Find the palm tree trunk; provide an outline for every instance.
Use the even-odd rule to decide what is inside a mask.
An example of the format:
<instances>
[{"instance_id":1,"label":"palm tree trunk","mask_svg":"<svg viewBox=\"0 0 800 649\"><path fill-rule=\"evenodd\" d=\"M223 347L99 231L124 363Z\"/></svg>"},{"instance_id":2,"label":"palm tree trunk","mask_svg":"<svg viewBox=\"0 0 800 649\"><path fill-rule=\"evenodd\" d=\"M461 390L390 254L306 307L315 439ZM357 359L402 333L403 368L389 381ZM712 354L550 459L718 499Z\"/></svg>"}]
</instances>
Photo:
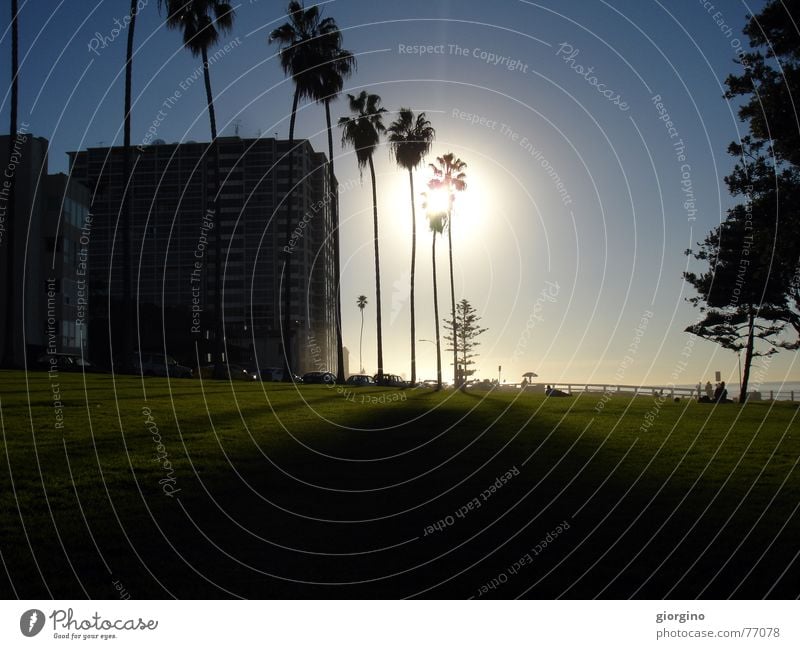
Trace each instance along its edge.
<instances>
[{"instance_id":1,"label":"palm tree trunk","mask_svg":"<svg viewBox=\"0 0 800 649\"><path fill-rule=\"evenodd\" d=\"M343 345L341 321L341 290L340 257L339 207L338 200L338 183L335 176L332 128L330 112L330 100L325 100L325 108L329 154L329 161L328 165L330 190L332 194L331 209L333 228L334 262L335 298L335 318L337 357L337 383L344 383L345 378Z\"/></svg>"},{"instance_id":2,"label":"palm tree trunk","mask_svg":"<svg viewBox=\"0 0 800 649\"><path fill-rule=\"evenodd\" d=\"M384 368L383 363L382 338L381 297L380 267L379 254L378 219L377 203L376 180L374 165L372 156L370 154L369 163L372 185L374 229L374 245L376 284L377 334L378 378L382 380Z\"/></svg>"},{"instance_id":3,"label":"palm tree trunk","mask_svg":"<svg viewBox=\"0 0 800 649\"><path fill-rule=\"evenodd\" d=\"M411 199L412 219L412 241L411 260L410 283L410 317L411 321L410 325L411 345L411 386L416 385L416 348L415 344L416 340L415 323L415 269L416 247L416 218L413 173L409 168L410 195Z\"/></svg>"},{"instance_id":4,"label":"palm tree trunk","mask_svg":"<svg viewBox=\"0 0 800 649\"><path fill-rule=\"evenodd\" d=\"M748 335L747 339L742 382L739 399L739 403L745 403L747 396L747 392L751 365L753 357L754 347L755 314L751 309L748 322Z\"/></svg>"},{"instance_id":5,"label":"palm tree trunk","mask_svg":"<svg viewBox=\"0 0 800 649\"><path fill-rule=\"evenodd\" d=\"M454 380L453 387L459 387L458 364L457 346L455 343L458 334L457 330L455 297L454 288L453 254L452 237L452 206L448 211L448 233L449 255L450 284L451 300L451 309L453 328L453 336L454 340L453 351L453 362Z\"/></svg>"},{"instance_id":6,"label":"palm tree trunk","mask_svg":"<svg viewBox=\"0 0 800 649\"><path fill-rule=\"evenodd\" d=\"M131 138L132 75L134 35L138 0L131 0L127 40L124 117L124 156L123 179L124 184L122 213L123 219L123 268L122 343L122 368L126 369L130 362L132 350L132 336L131 325L132 321L131 296L131 206L130 194L132 182L131 175L131 159L132 155Z\"/></svg>"},{"instance_id":7,"label":"palm tree trunk","mask_svg":"<svg viewBox=\"0 0 800 649\"><path fill-rule=\"evenodd\" d=\"M361 328L359 350L359 359L360 363L359 364L361 373L365 372L364 371L362 350L364 321L363 308L361 310Z\"/></svg>"},{"instance_id":8,"label":"palm tree trunk","mask_svg":"<svg viewBox=\"0 0 800 649\"><path fill-rule=\"evenodd\" d=\"M15 304L16 288L14 242L16 214L16 198L15 194L16 180L16 174L12 174L9 180L8 205L6 223L6 293L7 299L6 303L3 360L3 366L12 368L18 365L15 355L15 315L18 311ZM18 76L19 72L18 57L18 0L11 0L11 22L12 40L11 63L11 90L9 154L9 162L15 149L18 127Z\"/></svg>"},{"instance_id":9,"label":"palm tree trunk","mask_svg":"<svg viewBox=\"0 0 800 649\"><path fill-rule=\"evenodd\" d=\"M214 285L215 290L214 303L215 325L214 358L215 368L214 372L215 378L224 378L225 374L222 367L223 343L223 336L224 328L222 310L222 284L221 280L222 260L221 247L222 231L221 217L218 207L221 188L220 179L216 120L211 87L207 52L207 48L203 47L202 52L205 85L211 132L211 152L214 171L214 186L212 208L214 216L215 230L214 243L215 261L214 270L215 274Z\"/></svg>"},{"instance_id":10,"label":"palm tree trunk","mask_svg":"<svg viewBox=\"0 0 800 649\"><path fill-rule=\"evenodd\" d=\"M434 303L435 325L436 358L437 364L437 389L441 390L442 386L441 352L440 337L438 298L436 263L436 232L433 232L432 255L432 266L433 288Z\"/></svg>"},{"instance_id":11,"label":"palm tree trunk","mask_svg":"<svg viewBox=\"0 0 800 649\"><path fill-rule=\"evenodd\" d=\"M281 340L284 360L284 382L292 382L293 373L291 331L291 256L290 252L284 252L283 320ZM285 225L286 235L286 249L288 250L289 242L293 225L293 201L292 197L294 181L294 137L297 109L299 101L299 90L296 85L290 120L288 153L289 159L288 179L289 183L286 199L287 204Z\"/></svg>"}]
</instances>

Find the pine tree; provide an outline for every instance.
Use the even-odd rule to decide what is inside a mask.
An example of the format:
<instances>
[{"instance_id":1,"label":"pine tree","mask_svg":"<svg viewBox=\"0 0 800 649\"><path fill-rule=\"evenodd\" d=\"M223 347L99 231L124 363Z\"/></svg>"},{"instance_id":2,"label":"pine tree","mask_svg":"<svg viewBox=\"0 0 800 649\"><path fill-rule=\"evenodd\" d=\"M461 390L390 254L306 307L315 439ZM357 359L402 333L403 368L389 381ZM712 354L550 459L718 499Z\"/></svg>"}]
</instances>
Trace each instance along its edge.
<instances>
[{"instance_id":1,"label":"pine tree","mask_svg":"<svg viewBox=\"0 0 800 649\"><path fill-rule=\"evenodd\" d=\"M800 346L800 320L791 307L792 278L794 267L791 256L785 253L785 243L794 225L781 217L796 204L798 189L797 172L787 167L779 176L770 162L774 158L761 142L745 136L740 144L732 144L729 150L732 154L740 156L740 161L725 181L733 195L743 197L743 202L730 209L725 220L707 235L697 251L687 250L686 254L709 265L704 273L685 272L683 278L697 290L698 295L688 300L704 314L703 319L685 330L736 352L745 351L740 401L745 401L752 360L757 357L774 355L779 348L796 349ZM795 329L795 335L785 336L786 329Z\"/></svg>"},{"instance_id":2,"label":"pine tree","mask_svg":"<svg viewBox=\"0 0 800 649\"><path fill-rule=\"evenodd\" d=\"M474 369L469 368L475 364L475 359L478 355L475 350L480 344L477 338L489 329L479 326L480 317L468 300L463 299L456 304L455 315L455 328L452 320L444 320L444 325L446 332L444 338L449 344L447 351L454 352L454 356L457 360L458 365L455 369L456 387L466 388L467 378L475 373Z\"/></svg>"}]
</instances>

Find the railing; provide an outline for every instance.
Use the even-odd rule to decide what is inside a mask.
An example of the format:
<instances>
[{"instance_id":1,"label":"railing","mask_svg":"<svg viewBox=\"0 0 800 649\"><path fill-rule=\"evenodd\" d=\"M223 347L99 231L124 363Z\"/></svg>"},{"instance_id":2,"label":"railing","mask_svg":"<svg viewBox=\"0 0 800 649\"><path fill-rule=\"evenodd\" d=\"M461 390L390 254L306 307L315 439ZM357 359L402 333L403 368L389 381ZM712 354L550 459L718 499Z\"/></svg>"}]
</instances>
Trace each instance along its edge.
<instances>
[{"instance_id":1,"label":"railing","mask_svg":"<svg viewBox=\"0 0 800 649\"><path fill-rule=\"evenodd\" d=\"M796 398L800 399L800 392L793 390L784 391L766 390L757 391L758 396L754 397L752 392L748 398L751 400L787 401L795 402Z\"/></svg>"},{"instance_id":2,"label":"railing","mask_svg":"<svg viewBox=\"0 0 800 649\"><path fill-rule=\"evenodd\" d=\"M639 396L667 396L673 399L677 397L692 398L705 395L705 390L703 386L687 387L656 385L647 386L585 383L554 383L546 384L530 383L525 385L518 383L502 385L507 388L516 389L522 388L534 392L544 393L546 385L571 395L577 393L614 394L618 393ZM751 392L748 398L752 400L789 401L793 402L800 397L800 392L793 390L784 391L766 390ZM729 398L737 396L729 391Z\"/></svg>"},{"instance_id":3,"label":"railing","mask_svg":"<svg viewBox=\"0 0 800 649\"><path fill-rule=\"evenodd\" d=\"M612 393L621 393L648 396L667 396L671 398L680 397L696 398L698 394L698 388L693 388L670 386L647 386L585 383L550 383L550 387L570 394L581 393L594 393L599 394ZM528 384L525 388L530 390L544 392L546 384ZM515 387L523 387L520 383Z\"/></svg>"}]
</instances>

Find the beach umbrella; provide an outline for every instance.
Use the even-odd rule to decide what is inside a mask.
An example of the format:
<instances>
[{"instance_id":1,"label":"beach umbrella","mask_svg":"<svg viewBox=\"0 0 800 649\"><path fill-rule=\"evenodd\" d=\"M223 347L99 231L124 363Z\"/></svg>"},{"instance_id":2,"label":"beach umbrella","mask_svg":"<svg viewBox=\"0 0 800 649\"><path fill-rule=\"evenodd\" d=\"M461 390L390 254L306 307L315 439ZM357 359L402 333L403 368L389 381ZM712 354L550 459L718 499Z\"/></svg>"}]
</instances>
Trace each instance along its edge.
<instances>
[{"instance_id":1,"label":"beach umbrella","mask_svg":"<svg viewBox=\"0 0 800 649\"><path fill-rule=\"evenodd\" d=\"M530 378L539 377L537 376L539 375L534 372L530 371L523 374L523 378Z\"/></svg>"}]
</instances>

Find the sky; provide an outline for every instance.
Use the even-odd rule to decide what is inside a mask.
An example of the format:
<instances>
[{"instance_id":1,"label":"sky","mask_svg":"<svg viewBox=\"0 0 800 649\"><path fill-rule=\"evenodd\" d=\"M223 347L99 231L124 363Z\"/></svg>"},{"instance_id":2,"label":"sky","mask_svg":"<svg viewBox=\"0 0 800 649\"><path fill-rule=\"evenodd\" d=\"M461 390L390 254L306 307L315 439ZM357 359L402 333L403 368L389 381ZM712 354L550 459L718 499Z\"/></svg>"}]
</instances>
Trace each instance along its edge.
<instances>
[{"instance_id":1,"label":"sky","mask_svg":"<svg viewBox=\"0 0 800 649\"><path fill-rule=\"evenodd\" d=\"M736 115L737 104L723 98L725 76L740 71L735 59L746 15L763 7L763 2L688 0L543 1L427 0L396 3L333 0L321 3L322 15L334 17L342 30L345 47L357 54L358 72L346 82L345 93L366 90L381 96L390 123L401 106L425 112L438 134L429 160L450 151L466 162L468 189L457 197L453 225L455 294L473 303L488 331L482 336L476 376L517 382L525 371L537 372L542 383L690 384L713 379L715 370L732 383L738 382L737 355L683 333L700 315L685 299L694 295L681 273L704 268L684 253L718 224L732 202L722 179L734 165L726 146L747 131ZM50 172L67 171L66 151L121 142L127 1L21 0L21 119L32 133L51 140ZM250 0L236 4L235 28L219 42L237 44L210 67L220 133L288 137L292 90L267 39L270 30L286 21L284 1ZM155 0L142 0L136 31L133 139L141 142L155 119L159 138L169 141L209 140L203 84L180 85L200 64L183 47L178 33L166 30ZM407 173L396 168L384 141L375 155L379 203L385 371L409 376L409 283L412 216ZM336 172L341 186L343 330L352 372L358 369L360 316L356 296L367 295L363 356L367 372L376 370L375 299L371 193L368 174L361 180L352 150L341 148L335 135ZM416 286L417 339L434 339L430 233L419 209ZM323 108L311 103L300 107L296 131L318 150L328 151ZM754 368L756 381L800 380L796 352L785 352ZM441 240L437 257L440 313L450 309L446 243ZM435 377L435 347L429 342L416 343L420 379ZM6 62L11 39L4 20L0 50ZM332 104L333 120L348 113L345 99ZM420 192L430 174L424 166L414 175ZM180 90L178 102L159 116L164 101ZM2 96L2 124L8 124L8 94ZM9 88L8 64L0 73L0 89ZM9 13L9 0L2 0L2 16Z\"/></svg>"}]
</instances>

